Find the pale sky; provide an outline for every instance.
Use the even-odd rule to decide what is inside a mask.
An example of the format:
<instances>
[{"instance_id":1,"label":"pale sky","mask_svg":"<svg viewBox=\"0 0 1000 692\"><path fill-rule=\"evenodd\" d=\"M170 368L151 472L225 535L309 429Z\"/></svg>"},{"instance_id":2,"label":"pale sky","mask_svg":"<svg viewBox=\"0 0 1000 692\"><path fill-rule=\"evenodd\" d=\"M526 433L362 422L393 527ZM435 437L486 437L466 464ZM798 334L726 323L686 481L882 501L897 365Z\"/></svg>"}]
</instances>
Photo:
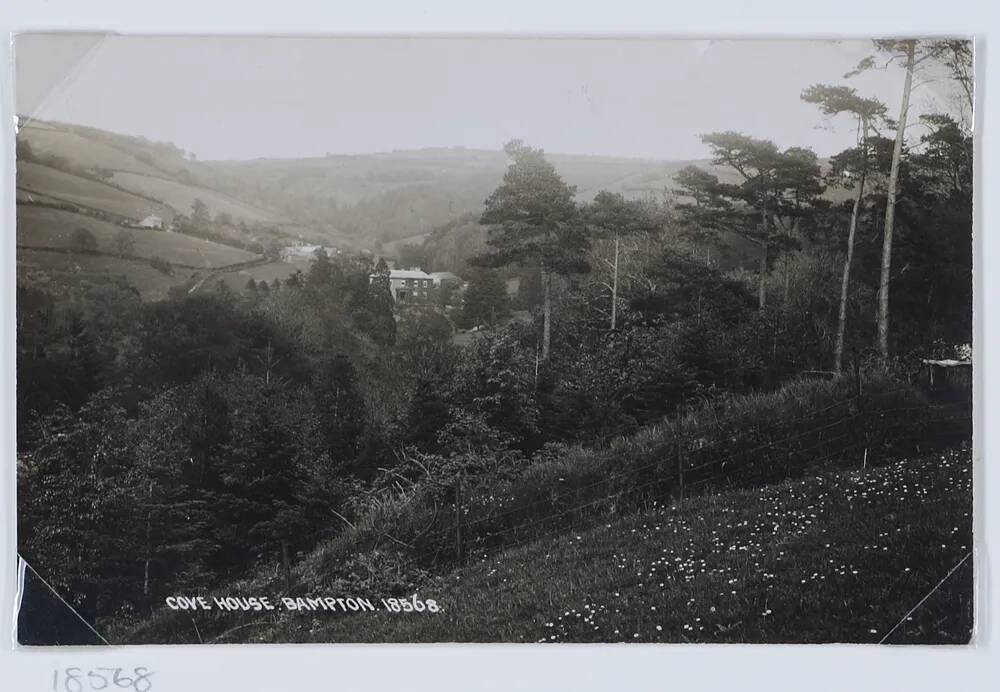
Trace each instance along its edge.
<instances>
[{"instance_id":1,"label":"pale sky","mask_svg":"<svg viewBox=\"0 0 1000 692\"><path fill-rule=\"evenodd\" d=\"M15 45L17 114L84 125L173 143L206 159L321 156L326 153L361 153L440 146L496 149L513 136L553 153L592 154L662 159L692 159L707 156L698 134L729 129L773 140L781 147L808 146L824 157L852 145L855 132L847 116L825 122L815 107L800 101L801 90L813 83L850 84L863 95L882 99L896 117L902 88L902 71L894 65L847 81L842 76L873 50L869 41L762 40L416 38L254 38L63 35L19 35ZM947 81L926 85L913 94L915 112L945 108L949 101Z\"/></svg>"}]
</instances>

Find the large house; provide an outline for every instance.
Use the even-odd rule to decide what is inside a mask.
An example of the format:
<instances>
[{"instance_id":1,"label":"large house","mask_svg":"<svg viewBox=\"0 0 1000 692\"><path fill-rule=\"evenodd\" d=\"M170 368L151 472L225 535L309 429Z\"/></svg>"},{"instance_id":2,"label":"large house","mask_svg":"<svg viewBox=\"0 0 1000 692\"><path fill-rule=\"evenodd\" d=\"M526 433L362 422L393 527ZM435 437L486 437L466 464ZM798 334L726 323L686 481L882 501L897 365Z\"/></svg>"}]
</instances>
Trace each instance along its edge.
<instances>
[{"instance_id":1,"label":"large house","mask_svg":"<svg viewBox=\"0 0 1000 692\"><path fill-rule=\"evenodd\" d=\"M411 268L407 269L389 269L390 289L395 303L420 303L432 300L433 295L432 291L446 285L452 288L462 289L463 283L461 278L450 272L440 272L428 273L419 268ZM372 280L376 277L372 275Z\"/></svg>"},{"instance_id":2,"label":"large house","mask_svg":"<svg viewBox=\"0 0 1000 692\"><path fill-rule=\"evenodd\" d=\"M391 292L396 303L417 302L423 302L430 299L431 291L435 286L434 277L420 269L392 269L389 273Z\"/></svg>"}]
</instances>

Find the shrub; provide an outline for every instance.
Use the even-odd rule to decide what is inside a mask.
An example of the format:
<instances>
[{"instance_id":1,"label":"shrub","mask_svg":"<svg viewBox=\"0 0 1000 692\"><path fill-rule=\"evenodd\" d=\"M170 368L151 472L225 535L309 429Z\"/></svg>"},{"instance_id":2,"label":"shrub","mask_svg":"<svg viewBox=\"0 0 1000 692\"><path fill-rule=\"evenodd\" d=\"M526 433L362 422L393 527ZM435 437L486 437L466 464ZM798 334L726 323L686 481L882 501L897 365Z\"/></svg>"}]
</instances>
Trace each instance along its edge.
<instances>
[{"instance_id":1,"label":"shrub","mask_svg":"<svg viewBox=\"0 0 1000 692\"><path fill-rule=\"evenodd\" d=\"M173 275L173 266L166 260L159 257L154 258L150 259L149 263L151 267L163 274L168 275Z\"/></svg>"},{"instance_id":2,"label":"shrub","mask_svg":"<svg viewBox=\"0 0 1000 692\"><path fill-rule=\"evenodd\" d=\"M92 253L97 251L98 247L98 241L94 234L88 229L84 227L77 227L72 233L70 243L72 249L78 252Z\"/></svg>"}]
</instances>

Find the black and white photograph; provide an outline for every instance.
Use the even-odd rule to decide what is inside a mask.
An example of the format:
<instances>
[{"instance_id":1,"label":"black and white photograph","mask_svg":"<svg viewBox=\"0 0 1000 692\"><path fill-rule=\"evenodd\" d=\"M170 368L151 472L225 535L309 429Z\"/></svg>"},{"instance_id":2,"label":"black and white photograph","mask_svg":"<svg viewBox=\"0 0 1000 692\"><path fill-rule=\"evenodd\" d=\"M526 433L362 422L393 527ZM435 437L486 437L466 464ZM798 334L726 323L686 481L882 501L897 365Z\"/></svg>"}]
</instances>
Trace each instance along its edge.
<instances>
[{"instance_id":1,"label":"black and white photograph","mask_svg":"<svg viewBox=\"0 0 1000 692\"><path fill-rule=\"evenodd\" d=\"M162 644L410 643L563 643L967 645L976 641L977 555L973 527L973 298L974 44L968 37L907 35L848 39L481 36L247 36L66 33L18 33L13 44L16 147L16 642L23 647Z\"/></svg>"}]
</instances>

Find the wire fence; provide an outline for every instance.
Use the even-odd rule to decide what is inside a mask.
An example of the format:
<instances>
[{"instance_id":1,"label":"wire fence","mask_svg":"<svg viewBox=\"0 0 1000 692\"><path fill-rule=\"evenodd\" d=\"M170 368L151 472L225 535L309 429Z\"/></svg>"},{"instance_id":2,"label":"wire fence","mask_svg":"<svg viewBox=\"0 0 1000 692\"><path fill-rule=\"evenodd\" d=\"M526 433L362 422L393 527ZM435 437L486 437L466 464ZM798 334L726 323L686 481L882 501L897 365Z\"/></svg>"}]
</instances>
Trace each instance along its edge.
<instances>
[{"instance_id":1,"label":"wire fence","mask_svg":"<svg viewBox=\"0 0 1000 692\"><path fill-rule=\"evenodd\" d=\"M409 532L397 532L390 516L385 524L372 527L364 545L381 544L384 537L399 548L392 572L415 570L449 571L572 529L583 530L621 516L731 489L754 488L826 470L874 466L923 447L950 445L971 435L972 408L971 401L914 403L912 387L839 398L812 408L805 405L799 414L768 424L739 429L739 422L716 419L692 428L699 434L712 425L718 426L718 436L704 440L682 424L685 417L696 418L705 411L687 411L663 431L662 439L625 467L608 472L606 463L591 470L601 478L576 477L564 487L533 487L523 481L509 503L497 505L494 479L457 478L444 495L433 501L416 493L411 499L416 504L423 503L420 528L412 521ZM903 617L903 622L930 597L930 593ZM614 447L602 451L613 455Z\"/></svg>"},{"instance_id":2,"label":"wire fence","mask_svg":"<svg viewBox=\"0 0 1000 692\"><path fill-rule=\"evenodd\" d=\"M549 490L540 497L497 508L494 503L479 500L456 485L450 510L438 512L436 522L411 546L417 549L410 562L422 562L429 556L460 564L472 556L483 557L494 551L517 547L568 525L578 526L597 516L643 509L656 503L777 482L831 466L870 466L902 453L954 443L971 435L971 403L967 401L878 408L877 403L899 392L893 391L876 394L863 403L854 397L839 400L777 424L752 430L743 435L696 444L680 435L647 461L583 484ZM823 417L838 408L852 407L831 421ZM817 424L801 430L788 430L812 418ZM790 434L774 437L784 431Z\"/></svg>"}]
</instances>

